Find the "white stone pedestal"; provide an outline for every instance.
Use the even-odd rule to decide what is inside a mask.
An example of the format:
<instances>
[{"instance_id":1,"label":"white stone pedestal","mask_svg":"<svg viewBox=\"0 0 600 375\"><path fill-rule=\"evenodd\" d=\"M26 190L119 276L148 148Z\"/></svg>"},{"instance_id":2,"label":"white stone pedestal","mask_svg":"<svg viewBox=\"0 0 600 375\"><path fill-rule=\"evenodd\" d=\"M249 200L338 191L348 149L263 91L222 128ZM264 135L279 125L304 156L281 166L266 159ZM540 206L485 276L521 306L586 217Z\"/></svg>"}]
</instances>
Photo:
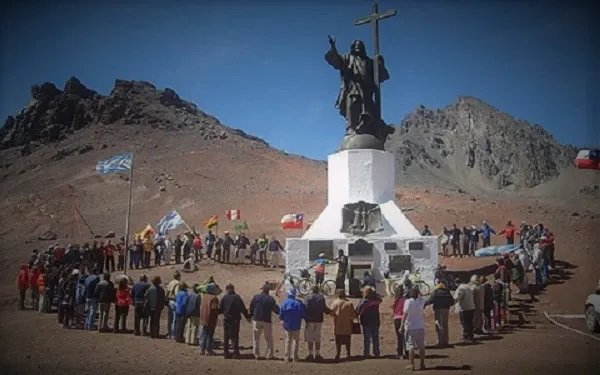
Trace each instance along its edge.
<instances>
[{"instance_id":1,"label":"white stone pedestal","mask_svg":"<svg viewBox=\"0 0 600 375\"><path fill-rule=\"evenodd\" d=\"M327 206L301 238L286 238L286 269L293 272L308 268L320 252L325 252L330 260L337 257L338 250L342 249L349 258L350 267L366 267L369 263L374 276L381 280L384 272L389 270L391 274L400 273L395 261L400 256L410 257L411 272L420 267L423 279L433 282L433 274L438 262L438 237L423 237L395 203L395 157L391 153L377 150L346 150L328 156L328 193ZM341 232L342 226L342 211L345 204L359 201L380 205L383 227L382 231L362 236L357 236ZM364 251L371 246L373 251Z\"/></svg>"}]
</instances>

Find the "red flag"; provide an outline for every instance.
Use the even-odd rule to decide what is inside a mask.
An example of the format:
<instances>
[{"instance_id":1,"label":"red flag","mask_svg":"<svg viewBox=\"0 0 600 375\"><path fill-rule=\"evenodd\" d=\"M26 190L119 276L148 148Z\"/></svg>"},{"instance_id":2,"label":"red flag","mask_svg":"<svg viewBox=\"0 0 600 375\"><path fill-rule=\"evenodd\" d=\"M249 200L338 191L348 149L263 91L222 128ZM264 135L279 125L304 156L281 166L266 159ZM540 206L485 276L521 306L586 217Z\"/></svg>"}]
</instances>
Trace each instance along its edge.
<instances>
[{"instance_id":1,"label":"red flag","mask_svg":"<svg viewBox=\"0 0 600 375\"><path fill-rule=\"evenodd\" d=\"M226 211L226 216L228 220L239 220L241 219L240 210L238 209L230 209Z\"/></svg>"},{"instance_id":2,"label":"red flag","mask_svg":"<svg viewBox=\"0 0 600 375\"><path fill-rule=\"evenodd\" d=\"M302 229L303 227L303 214L288 214L283 216L281 220L281 224L283 229Z\"/></svg>"}]
</instances>

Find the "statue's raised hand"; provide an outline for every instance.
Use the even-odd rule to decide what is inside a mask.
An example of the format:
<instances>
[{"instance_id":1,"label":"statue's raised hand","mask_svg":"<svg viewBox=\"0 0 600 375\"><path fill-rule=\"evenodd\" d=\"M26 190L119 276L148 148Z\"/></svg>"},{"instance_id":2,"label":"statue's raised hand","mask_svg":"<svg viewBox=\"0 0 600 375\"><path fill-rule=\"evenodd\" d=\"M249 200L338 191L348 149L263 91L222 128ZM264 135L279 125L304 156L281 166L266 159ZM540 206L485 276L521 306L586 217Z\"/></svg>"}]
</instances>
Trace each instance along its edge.
<instances>
[{"instance_id":1,"label":"statue's raised hand","mask_svg":"<svg viewBox=\"0 0 600 375\"><path fill-rule=\"evenodd\" d=\"M328 41L331 47L331 48L335 49L336 47L336 43L335 45L336 41L334 37L333 39L329 34L328 36Z\"/></svg>"}]
</instances>

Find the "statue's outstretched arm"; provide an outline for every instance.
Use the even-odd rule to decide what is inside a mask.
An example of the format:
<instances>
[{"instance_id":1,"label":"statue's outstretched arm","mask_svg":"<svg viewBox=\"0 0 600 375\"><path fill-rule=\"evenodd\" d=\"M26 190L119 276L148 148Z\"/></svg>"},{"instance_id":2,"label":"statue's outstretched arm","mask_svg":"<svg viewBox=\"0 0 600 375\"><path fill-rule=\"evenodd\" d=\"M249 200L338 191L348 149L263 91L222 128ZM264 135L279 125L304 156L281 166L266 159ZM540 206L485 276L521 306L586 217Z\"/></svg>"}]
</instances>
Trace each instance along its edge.
<instances>
[{"instance_id":1,"label":"statue's outstretched arm","mask_svg":"<svg viewBox=\"0 0 600 375\"><path fill-rule=\"evenodd\" d=\"M336 69L341 71L343 69L344 63L342 56L338 53L335 43L335 39L328 35L329 39L330 48L328 51L325 55L325 59L327 62L329 64Z\"/></svg>"}]
</instances>

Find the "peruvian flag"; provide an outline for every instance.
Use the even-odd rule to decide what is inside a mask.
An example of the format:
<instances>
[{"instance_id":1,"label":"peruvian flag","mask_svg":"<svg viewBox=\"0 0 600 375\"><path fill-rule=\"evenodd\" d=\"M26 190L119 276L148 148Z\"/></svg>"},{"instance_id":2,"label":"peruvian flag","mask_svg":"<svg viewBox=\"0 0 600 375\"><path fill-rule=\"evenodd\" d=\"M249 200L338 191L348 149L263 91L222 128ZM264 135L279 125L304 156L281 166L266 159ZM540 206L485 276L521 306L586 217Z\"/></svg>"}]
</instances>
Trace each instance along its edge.
<instances>
[{"instance_id":1,"label":"peruvian flag","mask_svg":"<svg viewBox=\"0 0 600 375\"><path fill-rule=\"evenodd\" d=\"M241 219L240 210L238 209L230 209L226 211L226 216L228 220L239 220Z\"/></svg>"},{"instance_id":2,"label":"peruvian flag","mask_svg":"<svg viewBox=\"0 0 600 375\"><path fill-rule=\"evenodd\" d=\"M283 229L302 229L303 227L303 222L304 214L288 214L283 216L281 220L281 224Z\"/></svg>"}]
</instances>

